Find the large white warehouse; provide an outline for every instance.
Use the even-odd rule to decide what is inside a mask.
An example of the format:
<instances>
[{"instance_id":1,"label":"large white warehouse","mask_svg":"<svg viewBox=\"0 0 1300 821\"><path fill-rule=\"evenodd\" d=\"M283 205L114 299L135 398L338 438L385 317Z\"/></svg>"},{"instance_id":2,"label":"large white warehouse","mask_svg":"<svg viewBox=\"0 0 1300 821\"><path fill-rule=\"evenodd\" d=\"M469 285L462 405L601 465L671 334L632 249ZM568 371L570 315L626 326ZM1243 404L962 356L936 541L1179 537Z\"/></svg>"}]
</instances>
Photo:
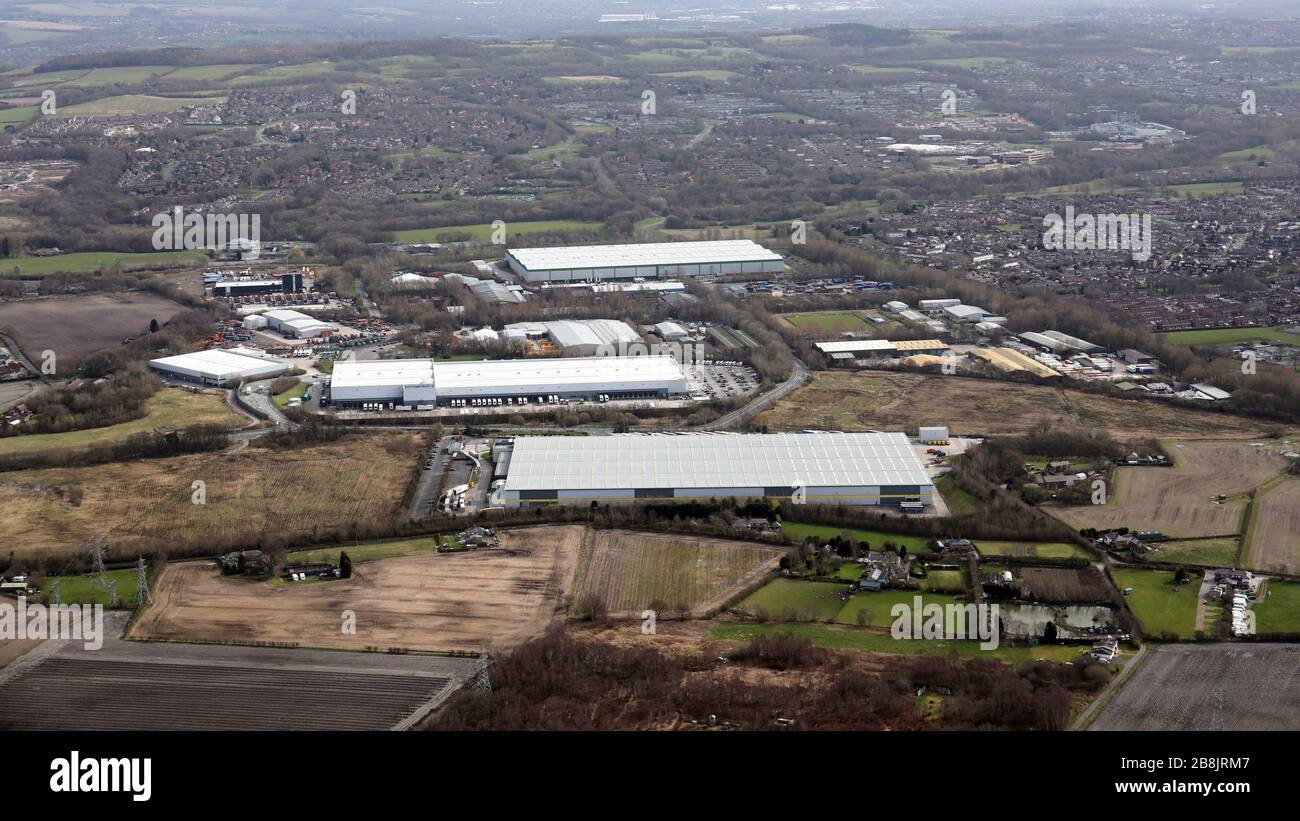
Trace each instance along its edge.
<instances>
[{"instance_id":1,"label":"large white warehouse","mask_svg":"<svg viewBox=\"0 0 1300 821\"><path fill-rule=\"evenodd\" d=\"M592 320L564 320L515 323L504 326L503 333L506 338L516 340L546 338L567 355L585 356L604 355L623 355L632 345L642 342L640 335L628 324L618 320L596 319Z\"/></svg>"},{"instance_id":2,"label":"large white warehouse","mask_svg":"<svg viewBox=\"0 0 1300 821\"><path fill-rule=\"evenodd\" d=\"M265 379L281 375L289 370L289 365L266 357L259 352L239 348L206 350L155 359L150 361L150 367L165 377L209 385L227 385L237 381L247 381Z\"/></svg>"},{"instance_id":3,"label":"large white warehouse","mask_svg":"<svg viewBox=\"0 0 1300 821\"><path fill-rule=\"evenodd\" d=\"M329 323L318 320L313 317L294 310L286 309L272 309L260 315L266 319L269 328L279 331L286 337L299 338L310 338L327 335L333 332L333 326Z\"/></svg>"},{"instance_id":4,"label":"large white warehouse","mask_svg":"<svg viewBox=\"0 0 1300 821\"><path fill-rule=\"evenodd\" d=\"M511 269L527 282L543 282L672 277L740 273L781 273L786 266L781 256L750 240L727 240L585 246L546 247L508 250L505 258Z\"/></svg>"},{"instance_id":5,"label":"large white warehouse","mask_svg":"<svg viewBox=\"0 0 1300 821\"><path fill-rule=\"evenodd\" d=\"M585 357L468 361L441 361L418 359L336 362L330 381L330 402L339 407L354 407L367 403L390 403L396 405L447 405L454 401L493 398L537 401L538 397L588 398L606 394L612 398L647 398L687 394L687 379L681 366L672 356Z\"/></svg>"},{"instance_id":6,"label":"large white warehouse","mask_svg":"<svg viewBox=\"0 0 1300 821\"><path fill-rule=\"evenodd\" d=\"M907 502L933 503L934 486L912 445L904 433L825 433L761 434L628 434L587 437L517 437L499 460L506 478L493 500L508 505L618 503L723 498L795 499L810 504L897 505Z\"/></svg>"}]
</instances>

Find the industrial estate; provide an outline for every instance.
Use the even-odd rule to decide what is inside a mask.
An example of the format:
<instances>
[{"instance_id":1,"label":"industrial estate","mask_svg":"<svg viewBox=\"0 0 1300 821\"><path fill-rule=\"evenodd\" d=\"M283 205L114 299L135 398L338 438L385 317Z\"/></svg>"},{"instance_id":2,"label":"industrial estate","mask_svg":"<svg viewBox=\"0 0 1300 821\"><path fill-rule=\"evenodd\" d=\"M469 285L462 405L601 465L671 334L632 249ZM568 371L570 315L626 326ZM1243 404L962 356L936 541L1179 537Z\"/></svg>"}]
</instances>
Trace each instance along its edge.
<instances>
[{"instance_id":1,"label":"industrial estate","mask_svg":"<svg viewBox=\"0 0 1300 821\"><path fill-rule=\"evenodd\" d=\"M721 6L614 10L437 1L336 12L298 5L123 8L95 0L14 7L0 29L0 517L11 538L0 554L0 730L658 730L678 732L1001 730L1300 730L1300 66L1300 24L1287 6L1162 4L1113 18L1093 7ZM106 611L99 646L7 616L76 606ZM1031 780L1056 785L1060 774L1032 768Z\"/></svg>"}]
</instances>

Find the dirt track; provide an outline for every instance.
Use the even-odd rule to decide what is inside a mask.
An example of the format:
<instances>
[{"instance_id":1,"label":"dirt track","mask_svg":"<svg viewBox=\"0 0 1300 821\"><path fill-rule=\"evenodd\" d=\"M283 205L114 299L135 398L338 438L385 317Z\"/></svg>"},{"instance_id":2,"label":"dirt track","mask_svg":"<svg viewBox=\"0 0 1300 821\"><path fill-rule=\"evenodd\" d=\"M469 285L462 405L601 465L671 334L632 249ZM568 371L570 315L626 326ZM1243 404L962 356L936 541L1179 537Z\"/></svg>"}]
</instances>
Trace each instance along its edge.
<instances>
[{"instance_id":1,"label":"dirt track","mask_svg":"<svg viewBox=\"0 0 1300 821\"><path fill-rule=\"evenodd\" d=\"M578 526L528 528L503 532L503 549L358 562L352 579L299 584L279 591L263 582L223 577L212 563L188 563L169 566L158 583L154 603L132 629L132 638L260 643L292 643L300 646L361 650L470 651L507 649L541 633L569 601L582 529ZM350 636L342 631L345 610L355 612L356 632Z\"/></svg>"}]
</instances>

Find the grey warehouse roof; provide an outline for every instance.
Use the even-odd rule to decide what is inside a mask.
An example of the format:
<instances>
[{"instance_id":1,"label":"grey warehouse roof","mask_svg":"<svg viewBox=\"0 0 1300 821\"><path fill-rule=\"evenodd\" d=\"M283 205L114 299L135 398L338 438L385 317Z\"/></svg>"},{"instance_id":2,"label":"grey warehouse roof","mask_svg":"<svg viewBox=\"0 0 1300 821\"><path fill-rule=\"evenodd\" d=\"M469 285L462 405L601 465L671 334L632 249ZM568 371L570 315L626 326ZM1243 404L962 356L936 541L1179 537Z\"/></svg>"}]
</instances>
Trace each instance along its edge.
<instances>
[{"instance_id":1,"label":"grey warehouse roof","mask_svg":"<svg viewBox=\"0 0 1300 821\"><path fill-rule=\"evenodd\" d=\"M783 257L750 240L724 240L720 241L706 241L528 248L509 249L509 254L520 264L531 271L640 266L701 264L727 262L782 262Z\"/></svg>"},{"instance_id":2,"label":"grey warehouse roof","mask_svg":"<svg viewBox=\"0 0 1300 821\"><path fill-rule=\"evenodd\" d=\"M604 488L713 488L804 485L810 487L833 486L928 485L933 484L911 443L903 433L823 433L650 435L636 434L583 437L524 436L515 439L506 488L517 491Z\"/></svg>"}]
</instances>

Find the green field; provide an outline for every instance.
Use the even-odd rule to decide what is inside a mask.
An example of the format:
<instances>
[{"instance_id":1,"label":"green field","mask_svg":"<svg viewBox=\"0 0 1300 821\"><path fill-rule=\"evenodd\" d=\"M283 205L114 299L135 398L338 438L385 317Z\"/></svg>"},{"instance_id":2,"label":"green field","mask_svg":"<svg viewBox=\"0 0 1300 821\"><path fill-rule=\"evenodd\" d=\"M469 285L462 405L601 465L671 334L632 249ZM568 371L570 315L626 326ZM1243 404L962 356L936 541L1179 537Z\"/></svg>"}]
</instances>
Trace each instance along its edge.
<instances>
[{"instance_id":1,"label":"green field","mask_svg":"<svg viewBox=\"0 0 1300 821\"><path fill-rule=\"evenodd\" d=\"M1251 54L1270 54L1285 51L1291 51L1297 48L1293 46L1219 46L1221 52L1225 54L1234 54L1238 53Z\"/></svg>"},{"instance_id":2,"label":"green field","mask_svg":"<svg viewBox=\"0 0 1300 821\"><path fill-rule=\"evenodd\" d=\"M969 69L981 69L993 65L999 65L1012 62L1010 58L995 56L981 56L977 57L945 58L923 61L927 64L947 66Z\"/></svg>"},{"instance_id":3,"label":"green field","mask_svg":"<svg viewBox=\"0 0 1300 821\"><path fill-rule=\"evenodd\" d=\"M405 230L394 232L398 242L407 243L439 242L450 236L467 233L475 241L489 241L494 227L489 223L483 224ZM568 220L546 220L542 221L524 221L507 223L506 228L507 237L511 238L531 234L554 231L594 232L603 229L603 223Z\"/></svg>"},{"instance_id":4,"label":"green field","mask_svg":"<svg viewBox=\"0 0 1300 821\"><path fill-rule=\"evenodd\" d=\"M1177 331L1160 334L1161 338L1174 344L1185 345L1223 345L1249 341L1270 342L1279 342L1300 346L1300 333L1287 330L1280 326L1216 329Z\"/></svg>"},{"instance_id":5,"label":"green field","mask_svg":"<svg viewBox=\"0 0 1300 821\"><path fill-rule=\"evenodd\" d=\"M979 499L957 485L951 474L945 474L935 479L935 489L946 504L951 514L956 515L961 515L978 511L982 506Z\"/></svg>"},{"instance_id":6,"label":"green field","mask_svg":"<svg viewBox=\"0 0 1300 821\"><path fill-rule=\"evenodd\" d=\"M1075 659L1084 649L1077 645L1043 645L1032 647L1025 645L1003 645L993 650L982 650L978 641L944 640L895 640L889 632L866 628L837 625L807 624L763 624L729 623L716 625L710 634L713 639L748 641L759 636L778 634L789 634L810 640L814 645L831 649L894 654L918 655L929 654L945 655L954 653L963 658L988 658L1011 664L1019 664L1040 659L1062 662Z\"/></svg>"},{"instance_id":7,"label":"green field","mask_svg":"<svg viewBox=\"0 0 1300 821\"><path fill-rule=\"evenodd\" d=\"M1300 633L1300 583L1277 580L1268 580L1265 586L1264 595L1252 608L1256 614L1256 633Z\"/></svg>"},{"instance_id":8,"label":"green field","mask_svg":"<svg viewBox=\"0 0 1300 821\"><path fill-rule=\"evenodd\" d=\"M748 612L757 613L760 609L766 612L770 618L784 618L792 616L797 619L827 621L834 620L844 605L840 598L846 588L844 584L794 580L785 578L777 578L743 600L737 607Z\"/></svg>"},{"instance_id":9,"label":"green field","mask_svg":"<svg viewBox=\"0 0 1300 821\"><path fill-rule=\"evenodd\" d=\"M148 253L109 252L89 252L73 253L50 256L26 256L0 259L0 274L17 276L21 278L34 278L57 272L91 272L118 264L124 267L139 265L197 264L208 258L203 251L183 250Z\"/></svg>"},{"instance_id":10,"label":"green field","mask_svg":"<svg viewBox=\"0 0 1300 821\"><path fill-rule=\"evenodd\" d=\"M849 66L854 73L867 74L906 74L919 73L919 69L911 67L884 67L866 64Z\"/></svg>"},{"instance_id":11,"label":"green field","mask_svg":"<svg viewBox=\"0 0 1300 821\"><path fill-rule=\"evenodd\" d=\"M166 80L191 81L214 81L241 74L258 67L254 64L218 64L214 65L180 67L164 76Z\"/></svg>"},{"instance_id":12,"label":"green field","mask_svg":"<svg viewBox=\"0 0 1300 821\"><path fill-rule=\"evenodd\" d=\"M782 319L800 329L817 334L838 334L846 332L861 332L869 329L870 325L856 312L832 312L823 312L780 314Z\"/></svg>"},{"instance_id":13,"label":"green field","mask_svg":"<svg viewBox=\"0 0 1300 821\"><path fill-rule=\"evenodd\" d=\"M1101 178L1092 181L1051 186L1034 191L1019 192L1007 196L1029 196L1033 197L1056 194L1089 193L1127 193L1140 192L1146 194L1167 194L1182 198L1197 198L1229 193L1240 193L1245 189L1242 181L1232 181L1216 183L1190 183L1152 188L1142 188L1134 186L1126 186L1112 180Z\"/></svg>"},{"instance_id":14,"label":"green field","mask_svg":"<svg viewBox=\"0 0 1300 821\"><path fill-rule=\"evenodd\" d=\"M1236 538L1211 538L1182 541L1161 542L1156 557L1161 562L1182 563L1220 567L1233 565L1236 560L1239 544Z\"/></svg>"},{"instance_id":15,"label":"green field","mask_svg":"<svg viewBox=\"0 0 1300 821\"><path fill-rule=\"evenodd\" d=\"M916 597L921 596L923 604L945 605L959 602L957 597L943 593L906 590L858 591L846 600L840 599L847 589L846 584L784 578L777 578L748 596L737 605L737 609L752 614L762 615L771 620L832 621L848 625L858 625L858 612L865 612L865 624L886 629L893 623L892 608L898 604L913 605ZM944 580L962 584L961 573L954 571L954 576Z\"/></svg>"},{"instance_id":16,"label":"green field","mask_svg":"<svg viewBox=\"0 0 1300 821\"><path fill-rule=\"evenodd\" d=\"M742 76L734 71L715 69L703 69L701 70L689 70L659 73L652 76L681 79L701 79L715 81L728 80Z\"/></svg>"},{"instance_id":17,"label":"green field","mask_svg":"<svg viewBox=\"0 0 1300 821\"><path fill-rule=\"evenodd\" d=\"M860 542L866 542L870 550L880 550L886 541L893 542L895 546L903 546L913 555L928 549L929 537L903 534L897 534L825 525L785 521L782 528L784 533L801 540L810 536L826 539L848 533L850 537Z\"/></svg>"},{"instance_id":18,"label":"green field","mask_svg":"<svg viewBox=\"0 0 1300 821\"><path fill-rule=\"evenodd\" d=\"M849 625L858 625L858 613L864 613L865 624L876 627L887 628L895 621L891 611L895 605L902 604L910 608L914 605L916 597L921 596L923 606L933 604L944 606L958 603L958 598L949 594L889 589L876 592L863 591L855 593L844 605L835 618L838 623Z\"/></svg>"},{"instance_id":19,"label":"green field","mask_svg":"<svg viewBox=\"0 0 1300 821\"><path fill-rule=\"evenodd\" d=\"M168 388L160 391L148 399L146 415L139 419L104 427L58 433L21 435L0 438L0 456L30 453L50 449L75 449L101 444L121 442L136 434L158 431L171 431L207 424L221 424L233 427L248 421L225 404L224 397L216 393L194 394L177 388Z\"/></svg>"},{"instance_id":20,"label":"green field","mask_svg":"<svg viewBox=\"0 0 1300 821\"><path fill-rule=\"evenodd\" d=\"M1227 152L1217 155L1212 159L1222 165L1228 166L1236 163L1263 160L1277 160L1277 152L1266 144L1254 147Z\"/></svg>"},{"instance_id":21,"label":"green field","mask_svg":"<svg viewBox=\"0 0 1300 821\"><path fill-rule=\"evenodd\" d=\"M111 606L108 590L101 586L96 576L63 576L60 583L60 602L64 604L101 604L107 607ZM118 598L117 607L133 608L138 604L137 591L137 572L134 568L108 571L109 580L116 581L116 589ZM49 603L54 579L47 576L43 582L40 598L41 603ZM146 569L147 573L152 577L152 569Z\"/></svg>"},{"instance_id":22,"label":"green field","mask_svg":"<svg viewBox=\"0 0 1300 821\"><path fill-rule=\"evenodd\" d=\"M961 570L931 570L925 578L921 580L922 585L925 590L937 593L951 593L959 596L967 591L966 576Z\"/></svg>"},{"instance_id":23,"label":"green field","mask_svg":"<svg viewBox=\"0 0 1300 821\"><path fill-rule=\"evenodd\" d=\"M1122 589L1131 587L1133 591L1126 599L1141 623L1144 633L1151 638L1158 638L1165 633L1171 633L1182 638L1189 638L1194 635L1199 585L1195 582L1183 585L1173 584L1174 572L1115 568L1112 572L1117 585Z\"/></svg>"},{"instance_id":24,"label":"green field","mask_svg":"<svg viewBox=\"0 0 1300 821\"><path fill-rule=\"evenodd\" d=\"M1000 556L1046 558L1092 558L1091 554L1077 545L1066 543L1031 543L977 540L976 545L981 556Z\"/></svg>"},{"instance_id":25,"label":"green field","mask_svg":"<svg viewBox=\"0 0 1300 821\"><path fill-rule=\"evenodd\" d=\"M40 109L36 106L20 106L0 110L0 126L26 123L35 117Z\"/></svg>"},{"instance_id":26,"label":"green field","mask_svg":"<svg viewBox=\"0 0 1300 821\"><path fill-rule=\"evenodd\" d=\"M166 74L173 70L175 66L165 65L153 65L151 66L125 66L102 68L95 68L76 79L68 82L69 85L84 86L102 86L120 84L135 84Z\"/></svg>"},{"instance_id":27,"label":"green field","mask_svg":"<svg viewBox=\"0 0 1300 821\"><path fill-rule=\"evenodd\" d=\"M146 95L120 95L59 108L56 115L61 117L82 116L132 115L173 112L192 106L225 102L225 97L165 97Z\"/></svg>"},{"instance_id":28,"label":"green field","mask_svg":"<svg viewBox=\"0 0 1300 821\"><path fill-rule=\"evenodd\" d=\"M437 542L434 537L413 537L355 544L293 551L287 554L287 560L291 563L337 562L340 552L347 552L352 562L359 562L408 556L432 554L436 552ZM455 537L448 535L443 537L444 544L451 545L457 544Z\"/></svg>"},{"instance_id":29,"label":"green field","mask_svg":"<svg viewBox=\"0 0 1300 821\"><path fill-rule=\"evenodd\" d=\"M309 78L318 79L335 71L335 64L328 61L318 61L318 62L272 67L258 73L245 74L233 79L230 83L235 86L254 85L274 85L300 82Z\"/></svg>"}]
</instances>

